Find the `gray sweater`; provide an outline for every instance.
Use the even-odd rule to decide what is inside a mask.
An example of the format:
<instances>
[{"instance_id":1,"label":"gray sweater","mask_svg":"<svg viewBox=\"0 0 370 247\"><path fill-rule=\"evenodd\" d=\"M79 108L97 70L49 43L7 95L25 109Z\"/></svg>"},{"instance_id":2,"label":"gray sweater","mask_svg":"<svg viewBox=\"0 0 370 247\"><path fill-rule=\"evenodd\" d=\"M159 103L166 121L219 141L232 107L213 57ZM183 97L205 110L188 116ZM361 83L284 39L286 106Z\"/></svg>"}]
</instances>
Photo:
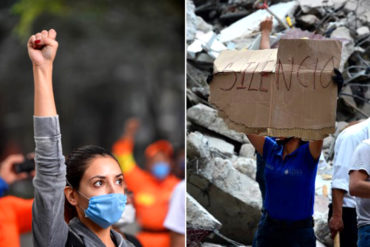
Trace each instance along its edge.
<instances>
[{"instance_id":1,"label":"gray sweater","mask_svg":"<svg viewBox=\"0 0 370 247\"><path fill-rule=\"evenodd\" d=\"M66 172L65 159L62 152L61 136L58 115L51 117L34 117L35 152L36 174L33 183L35 191L34 200L32 211L32 226L34 246L57 247L64 247L67 240L69 229L81 239L85 246L103 247L105 246L98 237L76 218L72 219L68 226L64 220L64 190L66 183ZM111 235L119 247L132 247L133 245L122 237L120 234L112 230Z\"/></svg>"}]
</instances>

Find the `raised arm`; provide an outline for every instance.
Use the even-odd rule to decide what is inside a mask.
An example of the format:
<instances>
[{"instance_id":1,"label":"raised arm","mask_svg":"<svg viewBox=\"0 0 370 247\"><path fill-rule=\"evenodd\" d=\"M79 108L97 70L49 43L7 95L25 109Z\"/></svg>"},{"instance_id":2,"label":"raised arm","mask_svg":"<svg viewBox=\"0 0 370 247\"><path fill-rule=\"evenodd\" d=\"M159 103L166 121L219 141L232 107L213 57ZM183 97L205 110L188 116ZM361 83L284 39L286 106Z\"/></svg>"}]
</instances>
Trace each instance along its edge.
<instances>
[{"instance_id":1,"label":"raised arm","mask_svg":"<svg viewBox=\"0 0 370 247\"><path fill-rule=\"evenodd\" d=\"M272 16L268 17L260 23L261 38L260 43L260 49L270 49L270 34L272 30Z\"/></svg>"},{"instance_id":2,"label":"raised arm","mask_svg":"<svg viewBox=\"0 0 370 247\"><path fill-rule=\"evenodd\" d=\"M34 83L34 135L36 148L35 151L35 161L36 175L33 182L35 190L34 193L34 202L32 210L32 226L34 246L64 246L68 233L68 228L64 220L64 205L65 169L64 158L62 152L61 137L59 123L55 105L52 83L52 75L53 63L56 53L58 45L55 30L51 29L31 36L28 42L28 52L33 65Z\"/></svg>"},{"instance_id":3,"label":"raised arm","mask_svg":"<svg viewBox=\"0 0 370 247\"><path fill-rule=\"evenodd\" d=\"M312 156L316 161L319 157L320 157L323 143L323 140L319 140L315 141L310 141L309 144L309 149Z\"/></svg>"},{"instance_id":4,"label":"raised arm","mask_svg":"<svg viewBox=\"0 0 370 247\"><path fill-rule=\"evenodd\" d=\"M262 157L263 155L263 149L265 141L265 137L263 136L256 135L252 134L247 135L247 136L249 140L256 150Z\"/></svg>"},{"instance_id":5,"label":"raised arm","mask_svg":"<svg viewBox=\"0 0 370 247\"><path fill-rule=\"evenodd\" d=\"M52 28L49 32L44 30L40 33L31 36L28 42L28 52L33 65L34 85L34 116L56 116L57 114L54 99L53 89L52 82L52 77L53 63L56 53L58 47L58 43L55 39L56 37L56 33Z\"/></svg>"}]
</instances>

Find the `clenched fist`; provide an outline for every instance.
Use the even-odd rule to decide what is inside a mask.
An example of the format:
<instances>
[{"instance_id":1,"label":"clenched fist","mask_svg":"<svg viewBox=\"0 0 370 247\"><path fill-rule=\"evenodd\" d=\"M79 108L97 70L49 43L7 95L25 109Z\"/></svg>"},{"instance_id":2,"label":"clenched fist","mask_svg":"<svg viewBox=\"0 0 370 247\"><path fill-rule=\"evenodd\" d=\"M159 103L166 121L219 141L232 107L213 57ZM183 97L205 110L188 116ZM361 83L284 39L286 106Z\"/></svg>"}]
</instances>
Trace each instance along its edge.
<instances>
[{"instance_id":1,"label":"clenched fist","mask_svg":"<svg viewBox=\"0 0 370 247\"><path fill-rule=\"evenodd\" d=\"M28 41L27 48L28 46L28 53L32 62L33 66L41 67L46 66L52 65L58 48L58 43L55 39L57 34L53 28L48 31L44 30L31 36Z\"/></svg>"}]
</instances>

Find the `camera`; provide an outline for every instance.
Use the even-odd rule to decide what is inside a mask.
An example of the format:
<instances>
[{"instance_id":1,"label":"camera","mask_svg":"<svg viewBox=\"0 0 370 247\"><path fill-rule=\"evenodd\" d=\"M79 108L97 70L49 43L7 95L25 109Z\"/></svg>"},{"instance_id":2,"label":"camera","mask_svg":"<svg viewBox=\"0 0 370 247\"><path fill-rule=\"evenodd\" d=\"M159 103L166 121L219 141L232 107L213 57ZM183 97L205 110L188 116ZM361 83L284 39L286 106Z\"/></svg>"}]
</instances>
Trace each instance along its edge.
<instances>
[{"instance_id":1,"label":"camera","mask_svg":"<svg viewBox=\"0 0 370 247\"><path fill-rule=\"evenodd\" d=\"M35 168L35 166L34 159L30 159L26 158L24 161L24 162L14 165L14 170L16 174L20 173L25 172L29 173L33 171Z\"/></svg>"}]
</instances>

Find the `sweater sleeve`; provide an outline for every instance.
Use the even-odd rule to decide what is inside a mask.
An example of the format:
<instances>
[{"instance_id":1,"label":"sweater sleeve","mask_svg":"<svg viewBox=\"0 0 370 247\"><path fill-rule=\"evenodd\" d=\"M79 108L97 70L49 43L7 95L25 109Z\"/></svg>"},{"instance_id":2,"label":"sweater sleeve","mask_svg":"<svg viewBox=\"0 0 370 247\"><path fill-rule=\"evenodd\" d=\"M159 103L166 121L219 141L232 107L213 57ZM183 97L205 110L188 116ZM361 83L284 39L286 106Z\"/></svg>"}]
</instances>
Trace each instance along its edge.
<instances>
[{"instance_id":1,"label":"sweater sleeve","mask_svg":"<svg viewBox=\"0 0 370 247\"><path fill-rule=\"evenodd\" d=\"M35 159L36 175L33 181L34 189L34 201L32 211L32 227L34 246L65 246L68 234L68 227L64 220L64 188L66 184L65 176L66 172L65 161L62 151L61 135L58 116L50 117L34 117L34 135L36 148L35 149Z\"/></svg>"}]
</instances>

